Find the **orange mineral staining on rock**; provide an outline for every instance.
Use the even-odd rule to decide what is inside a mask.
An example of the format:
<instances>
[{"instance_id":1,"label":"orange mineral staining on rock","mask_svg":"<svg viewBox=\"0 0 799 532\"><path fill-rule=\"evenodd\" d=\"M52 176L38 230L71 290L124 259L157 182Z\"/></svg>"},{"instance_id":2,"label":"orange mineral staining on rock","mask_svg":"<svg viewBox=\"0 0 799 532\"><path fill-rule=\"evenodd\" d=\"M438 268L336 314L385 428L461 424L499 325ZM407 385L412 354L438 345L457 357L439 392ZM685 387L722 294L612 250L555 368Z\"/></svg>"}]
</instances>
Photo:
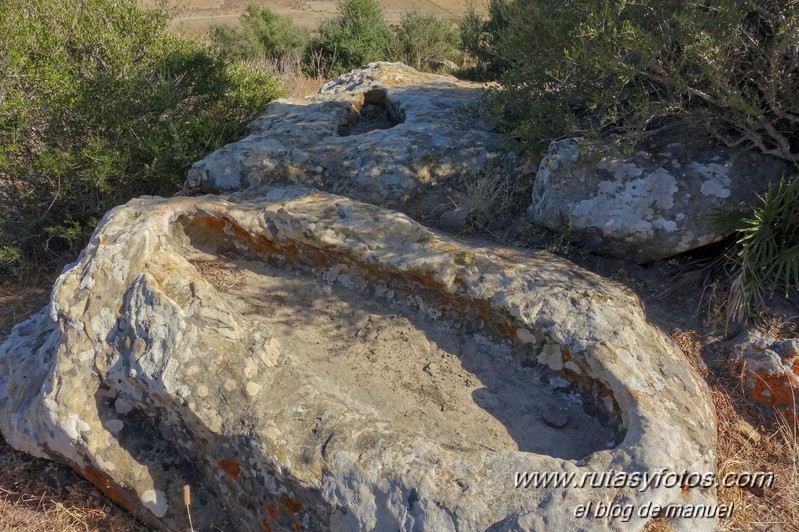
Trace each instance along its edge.
<instances>
[{"instance_id":1,"label":"orange mineral staining on rock","mask_svg":"<svg viewBox=\"0 0 799 532\"><path fill-rule=\"evenodd\" d=\"M129 511L133 509L133 505L123 493L122 489L106 474L91 465L88 465L83 468L82 475L85 479L97 487L110 499Z\"/></svg>"},{"instance_id":2,"label":"orange mineral staining on rock","mask_svg":"<svg viewBox=\"0 0 799 532\"><path fill-rule=\"evenodd\" d=\"M796 339L776 340L772 338L758 341L743 346L742 352L746 365L746 391L749 398L767 407L782 411L787 420L795 420L799 395L799 377L796 373L796 347L799 343Z\"/></svg>"},{"instance_id":3,"label":"orange mineral staining on rock","mask_svg":"<svg viewBox=\"0 0 799 532\"><path fill-rule=\"evenodd\" d=\"M236 462L232 460L224 459L218 459L216 462L218 467L224 471L228 475L235 480L239 477L241 473L241 469L240 465Z\"/></svg>"},{"instance_id":4,"label":"orange mineral staining on rock","mask_svg":"<svg viewBox=\"0 0 799 532\"><path fill-rule=\"evenodd\" d=\"M275 506L271 504L267 504L267 514L268 514L270 518L275 519L277 515L277 510Z\"/></svg>"},{"instance_id":5,"label":"orange mineral staining on rock","mask_svg":"<svg viewBox=\"0 0 799 532\"><path fill-rule=\"evenodd\" d=\"M299 513L302 509L303 505L299 500L293 499L287 496L282 499L282 506L284 509L286 511L293 514Z\"/></svg>"}]
</instances>

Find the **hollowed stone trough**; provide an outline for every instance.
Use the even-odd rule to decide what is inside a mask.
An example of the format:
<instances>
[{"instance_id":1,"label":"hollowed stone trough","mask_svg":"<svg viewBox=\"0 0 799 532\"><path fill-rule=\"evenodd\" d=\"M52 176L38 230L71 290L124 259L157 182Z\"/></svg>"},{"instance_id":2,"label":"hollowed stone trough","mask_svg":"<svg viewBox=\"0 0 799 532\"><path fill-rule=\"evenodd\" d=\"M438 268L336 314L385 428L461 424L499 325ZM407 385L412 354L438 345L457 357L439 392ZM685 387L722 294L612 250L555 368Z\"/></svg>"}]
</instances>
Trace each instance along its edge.
<instances>
[{"instance_id":1,"label":"hollowed stone trough","mask_svg":"<svg viewBox=\"0 0 799 532\"><path fill-rule=\"evenodd\" d=\"M671 340L647 322L638 298L620 287L552 255L457 243L400 214L341 197L298 189L274 189L259 197L141 198L108 212L78 261L66 268L54 287L50 306L17 327L0 349L0 429L13 447L71 465L111 497L151 526L178 531L189 527L182 486L191 487L194 529L251 530L637 530L651 520L650 514L622 519L574 517L579 504L630 506L713 503L715 491L672 486L517 487L520 474L566 472L580 479L591 473L713 472L715 456L715 416L706 387ZM679 522L692 530L713 528L713 518Z\"/></svg>"}]
</instances>

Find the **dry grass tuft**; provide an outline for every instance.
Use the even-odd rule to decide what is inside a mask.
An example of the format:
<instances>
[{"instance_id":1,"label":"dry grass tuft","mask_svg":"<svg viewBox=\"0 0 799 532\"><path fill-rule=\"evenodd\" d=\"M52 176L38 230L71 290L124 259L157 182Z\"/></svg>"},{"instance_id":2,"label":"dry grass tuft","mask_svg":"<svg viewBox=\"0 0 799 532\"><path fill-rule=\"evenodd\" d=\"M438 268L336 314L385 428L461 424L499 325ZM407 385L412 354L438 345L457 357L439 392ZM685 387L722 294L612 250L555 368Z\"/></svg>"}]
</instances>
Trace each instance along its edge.
<instances>
[{"instance_id":1,"label":"dry grass tuft","mask_svg":"<svg viewBox=\"0 0 799 532\"><path fill-rule=\"evenodd\" d=\"M244 274L233 262L214 258L216 259L202 259L190 260L191 263L205 279L218 291L224 291L237 285L244 278Z\"/></svg>"},{"instance_id":2,"label":"dry grass tuft","mask_svg":"<svg viewBox=\"0 0 799 532\"><path fill-rule=\"evenodd\" d=\"M12 449L0 438L0 531L15 530L50 532L54 530L63 531L111 530L121 532L146 530L124 511L110 502L87 482L76 475L68 468L48 461L36 459Z\"/></svg>"},{"instance_id":3,"label":"dry grass tuft","mask_svg":"<svg viewBox=\"0 0 799 532\"><path fill-rule=\"evenodd\" d=\"M462 174L459 185L460 195L452 200L458 209L466 213L468 223L480 229L490 231L510 225L528 205L531 185L530 176L518 169L518 162L499 157L477 172Z\"/></svg>"},{"instance_id":4,"label":"dry grass tuft","mask_svg":"<svg viewBox=\"0 0 799 532\"><path fill-rule=\"evenodd\" d=\"M288 97L293 98L302 98L316 94L324 83L329 80L320 76L309 76L304 73L302 66L302 55L298 53L289 53L277 59L268 57L264 57L248 61L260 69L272 73L280 79L284 85Z\"/></svg>"}]
</instances>

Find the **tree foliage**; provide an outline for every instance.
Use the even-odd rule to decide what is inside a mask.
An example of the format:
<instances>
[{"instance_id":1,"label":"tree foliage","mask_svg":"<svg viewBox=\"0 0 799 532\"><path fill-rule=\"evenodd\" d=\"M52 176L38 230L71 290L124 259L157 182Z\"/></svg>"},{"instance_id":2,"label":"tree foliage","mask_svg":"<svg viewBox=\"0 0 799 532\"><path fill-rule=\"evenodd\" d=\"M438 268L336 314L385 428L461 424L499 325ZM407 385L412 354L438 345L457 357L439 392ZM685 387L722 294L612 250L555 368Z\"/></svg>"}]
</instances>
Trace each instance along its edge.
<instances>
[{"instance_id":1,"label":"tree foliage","mask_svg":"<svg viewBox=\"0 0 799 532\"><path fill-rule=\"evenodd\" d=\"M423 13L415 9L402 13L400 23L394 30L394 40L391 55L392 59L400 61L419 70L426 68L431 59L446 60L457 58L460 38L455 29L447 22L430 13Z\"/></svg>"},{"instance_id":2,"label":"tree foliage","mask_svg":"<svg viewBox=\"0 0 799 532\"><path fill-rule=\"evenodd\" d=\"M306 30L295 25L289 17L276 13L270 9L249 3L240 19L241 28L234 28L227 26L213 26L211 33L212 40L226 58L237 60L259 58L266 58L279 63L284 57L289 55L301 57L304 52L310 37Z\"/></svg>"},{"instance_id":3,"label":"tree foliage","mask_svg":"<svg viewBox=\"0 0 799 532\"><path fill-rule=\"evenodd\" d=\"M468 20L463 41L483 64L494 69L504 90L497 97L492 114L499 115L507 129L529 147L540 149L556 136L640 132L664 115L677 115L696 123L727 145L751 148L789 160L799 160L799 10L796 0L636 0L492 0L488 21Z\"/></svg>"},{"instance_id":4,"label":"tree foliage","mask_svg":"<svg viewBox=\"0 0 799 532\"><path fill-rule=\"evenodd\" d=\"M323 23L319 29L319 33L310 43L309 59L312 68L322 75L333 76L346 72L373 61L384 60L388 57L391 40L391 31L384 19L383 9L379 0L342 0L337 4L338 16Z\"/></svg>"},{"instance_id":5,"label":"tree foliage","mask_svg":"<svg viewBox=\"0 0 799 532\"><path fill-rule=\"evenodd\" d=\"M249 120L262 110L281 90L277 80L242 63L228 63L196 42L167 33L168 17L164 9L142 10L131 0L6 0L0 4L0 203L0 265L10 266L25 261L59 261L83 243L86 233L107 209L138 194L174 194L189 165L208 152L243 134Z\"/></svg>"}]
</instances>

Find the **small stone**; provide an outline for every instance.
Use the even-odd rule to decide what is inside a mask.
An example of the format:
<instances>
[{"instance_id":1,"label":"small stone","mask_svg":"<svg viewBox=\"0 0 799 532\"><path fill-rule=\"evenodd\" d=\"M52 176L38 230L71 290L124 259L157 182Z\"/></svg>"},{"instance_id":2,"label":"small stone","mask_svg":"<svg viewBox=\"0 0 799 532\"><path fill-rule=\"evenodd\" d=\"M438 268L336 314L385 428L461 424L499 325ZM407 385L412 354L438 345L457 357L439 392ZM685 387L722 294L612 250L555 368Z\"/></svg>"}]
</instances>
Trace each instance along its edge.
<instances>
[{"instance_id":1,"label":"small stone","mask_svg":"<svg viewBox=\"0 0 799 532\"><path fill-rule=\"evenodd\" d=\"M568 416L564 412L557 410L553 411L551 410L545 410L542 415L544 422L548 425L555 428L561 428L565 426L568 422Z\"/></svg>"},{"instance_id":2,"label":"small stone","mask_svg":"<svg viewBox=\"0 0 799 532\"><path fill-rule=\"evenodd\" d=\"M779 354L783 359L793 357L799 355L799 338L793 338L780 341L773 346L773 350Z\"/></svg>"},{"instance_id":3,"label":"small stone","mask_svg":"<svg viewBox=\"0 0 799 532\"><path fill-rule=\"evenodd\" d=\"M115 434L121 431L124 426L123 421L119 419L112 419L105 422L104 425L109 431Z\"/></svg>"},{"instance_id":4,"label":"small stone","mask_svg":"<svg viewBox=\"0 0 799 532\"><path fill-rule=\"evenodd\" d=\"M428 60L428 65L433 72L444 72L449 71L453 72L457 70L458 66L454 62L447 60L441 60L432 58Z\"/></svg>"},{"instance_id":5,"label":"small stone","mask_svg":"<svg viewBox=\"0 0 799 532\"><path fill-rule=\"evenodd\" d=\"M133 410L133 405L125 399L121 397L118 397L115 402L115 409L117 413L121 414L125 414Z\"/></svg>"},{"instance_id":6,"label":"small stone","mask_svg":"<svg viewBox=\"0 0 799 532\"><path fill-rule=\"evenodd\" d=\"M439 225L441 229L450 232L457 233L463 230L466 224L466 212L459 209L448 211L442 214L439 219Z\"/></svg>"}]
</instances>

